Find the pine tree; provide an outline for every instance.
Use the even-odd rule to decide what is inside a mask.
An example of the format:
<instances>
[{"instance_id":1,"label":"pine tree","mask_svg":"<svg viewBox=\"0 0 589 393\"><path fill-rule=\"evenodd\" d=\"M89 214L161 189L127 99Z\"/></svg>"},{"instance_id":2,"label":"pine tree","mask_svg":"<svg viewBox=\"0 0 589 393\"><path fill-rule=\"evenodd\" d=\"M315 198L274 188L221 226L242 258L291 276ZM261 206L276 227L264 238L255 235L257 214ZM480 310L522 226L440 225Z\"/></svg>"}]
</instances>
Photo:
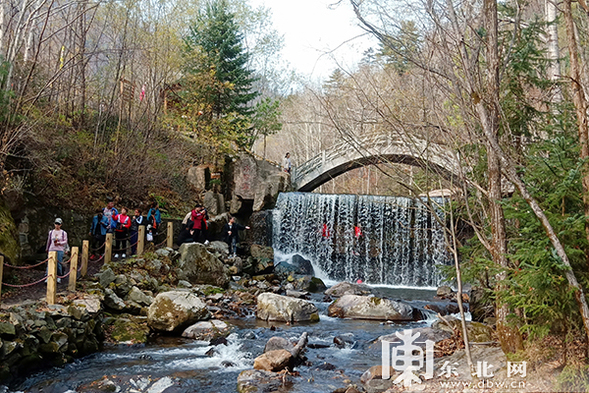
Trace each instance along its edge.
<instances>
[{"instance_id":1,"label":"pine tree","mask_svg":"<svg viewBox=\"0 0 589 393\"><path fill-rule=\"evenodd\" d=\"M201 100L206 103L212 117L218 119L232 113L248 117L251 113L251 108L247 105L258 96L257 92L252 91L252 85L255 80L252 71L247 68L249 55L244 48L242 35L226 0L210 0L199 13L196 22L192 27L190 33L186 39L186 73L195 76L202 75L212 78L216 83L205 84L204 89L200 93Z\"/></svg>"}]
</instances>

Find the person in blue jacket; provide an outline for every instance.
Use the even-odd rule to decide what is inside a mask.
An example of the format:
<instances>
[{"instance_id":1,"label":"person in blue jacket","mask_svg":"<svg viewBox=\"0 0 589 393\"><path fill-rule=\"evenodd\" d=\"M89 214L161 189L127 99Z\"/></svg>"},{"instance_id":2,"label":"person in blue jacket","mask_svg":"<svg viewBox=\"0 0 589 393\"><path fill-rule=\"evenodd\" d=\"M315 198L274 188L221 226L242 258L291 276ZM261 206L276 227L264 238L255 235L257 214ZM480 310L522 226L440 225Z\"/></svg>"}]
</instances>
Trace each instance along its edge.
<instances>
[{"instance_id":1,"label":"person in blue jacket","mask_svg":"<svg viewBox=\"0 0 589 393\"><path fill-rule=\"evenodd\" d=\"M91 242L91 257L92 259L100 255L105 251L101 250L105 242L106 235L108 230L110 226L109 218L103 215L103 209L98 209L95 214L93 218L90 230Z\"/></svg>"},{"instance_id":2,"label":"person in blue jacket","mask_svg":"<svg viewBox=\"0 0 589 393\"><path fill-rule=\"evenodd\" d=\"M158 202L153 202L150 209L148 211L146 223L147 223L147 233L151 232L151 234L154 240L158 232L161 222L161 214L159 208Z\"/></svg>"}]
</instances>

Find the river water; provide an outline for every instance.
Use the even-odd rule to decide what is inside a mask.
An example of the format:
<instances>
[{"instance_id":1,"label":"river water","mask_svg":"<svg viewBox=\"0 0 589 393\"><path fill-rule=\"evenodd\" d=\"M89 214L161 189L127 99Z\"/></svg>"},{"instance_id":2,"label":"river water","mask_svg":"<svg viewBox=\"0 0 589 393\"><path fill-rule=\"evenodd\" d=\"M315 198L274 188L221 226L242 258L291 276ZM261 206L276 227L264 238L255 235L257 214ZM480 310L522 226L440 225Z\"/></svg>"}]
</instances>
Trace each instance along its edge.
<instances>
[{"instance_id":1,"label":"river water","mask_svg":"<svg viewBox=\"0 0 589 393\"><path fill-rule=\"evenodd\" d=\"M380 336L404 329L427 326L432 321L422 321L399 324L385 324L375 321L365 321L334 318L326 316L328 304L318 296L313 299L320 311L320 322L312 324L299 324L292 326L274 324L276 329L272 330L270 324L258 320L254 317L225 321L233 326L233 332L228 338L228 345L217 345L212 356L206 354L211 348L210 343L174 337L159 337L145 345L108 347L102 352L84 358L62 367L53 368L33 375L23 382L11 388L10 392L43 392L57 393L83 391L87 392L96 391L90 388L107 376L119 386L121 392L157 392L148 388L150 382L159 378L163 387L170 385L164 392L200 392L204 393L236 392L237 378L241 371L252 368L254 359L261 354L268 339L273 336L281 336L295 342L303 332L309 332L308 364L296 368L301 376L295 378L288 392L331 392L337 388L346 386L349 378L353 383L359 383L360 376L369 368L381 363L381 348L373 342ZM431 290L416 290L381 288L393 297L413 298L416 306L426 300L431 300L436 293ZM338 348L333 342L337 335L347 341L345 348ZM322 370L326 363L333 365L334 370Z\"/></svg>"},{"instance_id":2,"label":"river water","mask_svg":"<svg viewBox=\"0 0 589 393\"><path fill-rule=\"evenodd\" d=\"M328 303L322 302L322 295L314 295L313 301L320 311L320 323L288 325L275 323L275 328L253 317L226 322L234 327L226 345L217 345L211 353L209 343L174 337L157 337L145 345L108 347L104 351L59 368L53 368L36 374L12 388L11 392L95 392L105 376L115 384L110 391L155 393L192 392L207 393L236 392L238 373L253 367L254 359L261 354L268 339L273 336L282 336L295 343L304 331L309 333L308 363L296 368L300 375L287 390L291 392L331 392L350 383L359 383L360 377L368 368L382 363L380 346L374 343L377 338L400 330L428 325L431 321L396 324L333 318L327 316ZM449 263L442 225L444 218L441 209L426 208L422 200L392 197L287 193L280 195L274 214L272 244L275 250L275 263L290 262L293 255L298 254L311 261L316 275L331 285L339 281L360 279L375 286L383 296L410 301L417 308L432 302L436 287L443 280L438 267ZM340 348L333 343L337 335L347 342L345 348ZM435 200L442 207L444 199Z\"/></svg>"}]
</instances>

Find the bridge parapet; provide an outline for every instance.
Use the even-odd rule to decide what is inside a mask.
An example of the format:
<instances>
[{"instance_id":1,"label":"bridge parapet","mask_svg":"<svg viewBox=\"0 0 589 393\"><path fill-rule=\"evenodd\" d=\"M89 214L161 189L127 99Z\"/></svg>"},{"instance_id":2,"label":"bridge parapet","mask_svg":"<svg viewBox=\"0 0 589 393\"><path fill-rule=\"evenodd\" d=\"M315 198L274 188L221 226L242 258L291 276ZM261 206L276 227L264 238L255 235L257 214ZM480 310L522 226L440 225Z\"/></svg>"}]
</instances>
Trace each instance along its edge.
<instances>
[{"instance_id":1,"label":"bridge parapet","mask_svg":"<svg viewBox=\"0 0 589 393\"><path fill-rule=\"evenodd\" d=\"M459 163L451 150L446 146L422 139L408 136L398 137L381 134L346 140L336 143L330 148L321 152L305 162L293 168L292 183L295 189L302 191L311 191L319 185L347 171L361 166L386 162L402 163L422 167L428 167L446 177L450 177L458 173Z\"/></svg>"}]
</instances>

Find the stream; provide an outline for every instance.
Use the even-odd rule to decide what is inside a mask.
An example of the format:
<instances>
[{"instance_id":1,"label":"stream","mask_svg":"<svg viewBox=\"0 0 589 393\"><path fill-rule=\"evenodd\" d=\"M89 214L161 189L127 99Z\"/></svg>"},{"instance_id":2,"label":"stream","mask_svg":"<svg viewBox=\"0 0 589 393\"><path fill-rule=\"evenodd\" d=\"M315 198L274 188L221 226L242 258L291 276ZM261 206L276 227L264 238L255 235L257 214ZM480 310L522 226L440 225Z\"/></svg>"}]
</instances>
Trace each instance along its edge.
<instances>
[{"instance_id":1,"label":"stream","mask_svg":"<svg viewBox=\"0 0 589 393\"><path fill-rule=\"evenodd\" d=\"M427 326L432 320L398 324L386 324L376 321L341 319L326 316L329 303L323 302L320 295L314 295L313 301L320 311L320 322L311 324L298 324L291 326L276 323L272 324L258 320L253 316L243 319L225 321L234 327L225 345L210 347L208 342L172 337L158 336L142 346L111 346L100 352L75 361L62 367L57 367L34 374L7 392L48 392L52 393L77 392L94 392L105 375L119 386L107 391L136 392L197 392L201 393L226 392L236 392L237 378L241 371L252 368L255 357L261 355L268 339L273 336L280 336L295 342L305 330L309 335L309 345L306 352L308 363L295 368L301 375L294 378L294 384L288 388L288 392L331 392L350 383L358 383L362 374L370 367L381 364L381 347L373 342L380 336L404 329ZM382 294L392 298L404 298L417 307L425 301L431 303L436 290L379 288ZM333 342L337 335L346 341L346 348L338 348ZM160 378L160 384L146 388L152 381ZM215 347L212 357L206 352ZM271 330L273 324L277 329Z\"/></svg>"}]
</instances>

